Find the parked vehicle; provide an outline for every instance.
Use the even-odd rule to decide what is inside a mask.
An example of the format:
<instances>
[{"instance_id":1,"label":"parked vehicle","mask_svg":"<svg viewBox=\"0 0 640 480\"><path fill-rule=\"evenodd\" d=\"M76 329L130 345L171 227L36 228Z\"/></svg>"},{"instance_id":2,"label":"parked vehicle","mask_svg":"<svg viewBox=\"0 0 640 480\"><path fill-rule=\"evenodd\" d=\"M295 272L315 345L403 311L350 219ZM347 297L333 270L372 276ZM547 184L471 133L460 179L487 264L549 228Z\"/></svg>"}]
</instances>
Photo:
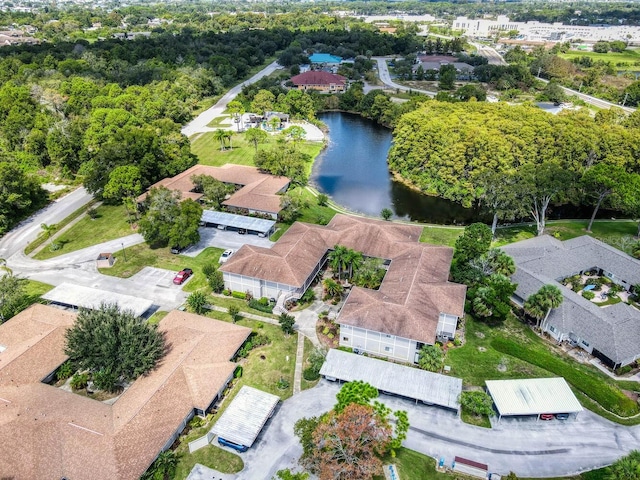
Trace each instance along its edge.
<instances>
[{"instance_id":1,"label":"parked vehicle","mask_svg":"<svg viewBox=\"0 0 640 480\"><path fill-rule=\"evenodd\" d=\"M247 234L247 230L242 228L239 228L238 230L238 234L245 235L243 234Z\"/></svg>"},{"instance_id":2,"label":"parked vehicle","mask_svg":"<svg viewBox=\"0 0 640 480\"><path fill-rule=\"evenodd\" d=\"M188 268L186 268L182 270L174 277L173 282L174 284L179 285L183 284L193 273L192 269Z\"/></svg>"},{"instance_id":3,"label":"parked vehicle","mask_svg":"<svg viewBox=\"0 0 640 480\"><path fill-rule=\"evenodd\" d=\"M570 415L567 413L558 413L560 414L556 414L555 417L558 420L568 420Z\"/></svg>"},{"instance_id":4,"label":"parked vehicle","mask_svg":"<svg viewBox=\"0 0 640 480\"><path fill-rule=\"evenodd\" d=\"M556 417L555 416L554 414L541 414L540 417L540 419L546 421L552 420Z\"/></svg>"},{"instance_id":5,"label":"parked vehicle","mask_svg":"<svg viewBox=\"0 0 640 480\"><path fill-rule=\"evenodd\" d=\"M173 254L179 254L181 253L190 247L192 245L189 245L184 247L176 246L171 247L170 252Z\"/></svg>"},{"instance_id":6,"label":"parked vehicle","mask_svg":"<svg viewBox=\"0 0 640 480\"><path fill-rule=\"evenodd\" d=\"M235 250L230 249L226 249L222 254L219 259L219 263L222 264L224 263L233 255L234 251Z\"/></svg>"},{"instance_id":7,"label":"parked vehicle","mask_svg":"<svg viewBox=\"0 0 640 480\"><path fill-rule=\"evenodd\" d=\"M237 444L220 437L218 437L218 442L220 445L229 447L240 452L246 452L248 449L248 447L243 445Z\"/></svg>"}]
</instances>

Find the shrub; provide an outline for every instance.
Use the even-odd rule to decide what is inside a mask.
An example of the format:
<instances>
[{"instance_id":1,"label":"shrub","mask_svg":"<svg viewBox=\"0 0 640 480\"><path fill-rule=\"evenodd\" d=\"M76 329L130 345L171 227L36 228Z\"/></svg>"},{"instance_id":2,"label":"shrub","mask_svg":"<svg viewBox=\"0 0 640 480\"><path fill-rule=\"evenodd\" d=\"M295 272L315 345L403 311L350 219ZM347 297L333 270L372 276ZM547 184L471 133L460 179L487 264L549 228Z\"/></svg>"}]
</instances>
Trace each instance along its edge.
<instances>
[{"instance_id":1,"label":"shrub","mask_svg":"<svg viewBox=\"0 0 640 480\"><path fill-rule=\"evenodd\" d=\"M72 376L74 372L74 368L72 363L70 361L66 361L61 365L56 373L56 376L57 380L65 380Z\"/></svg>"},{"instance_id":2,"label":"shrub","mask_svg":"<svg viewBox=\"0 0 640 480\"><path fill-rule=\"evenodd\" d=\"M206 424L206 419L203 418L199 416L194 416L189 423L189 426L194 429L200 428Z\"/></svg>"},{"instance_id":3,"label":"shrub","mask_svg":"<svg viewBox=\"0 0 640 480\"><path fill-rule=\"evenodd\" d=\"M261 305L265 306L269 306L270 303L268 298L266 297L261 297L258 301Z\"/></svg>"},{"instance_id":4,"label":"shrub","mask_svg":"<svg viewBox=\"0 0 640 480\"><path fill-rule=\"evenodd\" d=\"M280 316L278 320L281 326L282 330L285 334L289 335L294 333L294 329L295 319L294 317L283 312Z\"/></svg>"},{"instance_id":5,"label":"shrub","mask_svg":"<svg viewBox=\"0 0 640 480\"><path fill-rule=\"evenodd\" d=\"M95 219L98 218L98 213L96 209L94 208L90 208L88 209L87 210L87 214L91 219Z\"/></svg>"},{"instance_id":6,"label":"shrub","mask_svg":"<svg viewBox=\"0 0 640 480\"><path fill-rule=\"evenodd\" d=\"M262 312L268 313L272 313L273 308L268 303L265 305L258 300L253 299L249 301L248 305L249 307Z\"/></svg>"},{"instance_id":7,"label":"shrub","mask_svg":"<svg viewBox=\"0 0 640 480\"><path fill-rule=\"evenodd\" d=\"M310 288L305 291L301 298L301 302L305 303L309 303L313 302L316 298L315 292Z\"/></svg>"},{"instance_id":8,"label":"shrub","mask_svg":"<svg viewBox=\"0 0 640 480\"><path fill-rule=\"evenodd\" d=\"M217 269L215 265L216 264L210 263L203 266L202 269L203 274L208 278L209 277L215 272L217 271Z\"/></svg>"},{"instance_id":9,"label":"shrub","mask_svg":"<svg viewBox=\"0 0 640 480\"><path fill-rule=\"evenodd\" d=\"M89 377L88 373L76 373L73 377L70 383L72 390L79 390L87 387Z\"/></svg>"},{"instance_id":10,"label":"shrub","mask_svg":"<svg viewBox=\"0 0 640 480\"><path fill-rule=\"evenodd\" d=\"M320 375L318 371L311 367L309 367L303 370L303 378L308 381L314 381L320 378Z\"/></svg>"},{"instance_id":11,"label":"shrub","mask_svg":"<svg viewBox=\"0 0 640 480\"><path fill-rule=\"evenodd\" d=\"M116 384L118 379L117 375L107 370L101 370L93 373L92 378L94 386L99 390L102 390L110 392L114 392L117 388Z\"/></svg>"},{"instance_id":12,"label":"shrub","mask_svg":"<svg viewBox=\"0 0 640 480\"><path fill-rule=\"evenodd\" d=\"M461 393L460 402L462 407L474 415L478 415L491 416L495 414L492 406L492 399L485 391L467 391Z\"/></svg>"},{"instance_id":13,"label":"shrub","mask_svg":"<svg viewBox=\"0 0 640 480\"><path fill-rule=\"evenodd\" d=\"M583 298L588 299L586 300L591 300L595 298L595 293L594 293L591 291L583 291L582 294Z\"/></svg>"},{"instance_id":14,"label":"shrub","mask_svg":"<svg viewBox=\"0 0 640 480\"><path fill-rule=\"evenodd\" d=\"M326 194L320 193L317 197L317 204L320 206L326 206L328 201L328 197Z\"/></svg>"},{"instance_id":15,"label":"shrub","mask_svg":"<svg viewBox=\"0 0 640 480\"><path fill-rule=\"evenodd\" d=\"M227 289L226 289L222 291L225 296L231 296L232 294L231 290Z\"/></svg>"},{"instance_id":16,"label":"shrub","mask_svg":"<svg viewBox=\"0 0 640 480\"><path fill-rule=\"evenodd\" d=\"M615 374L618 375L623 375L628 373L632 371L633 369L634 368L630 365L625 365L627 366L620 367L615 369Z\"/></svg>"},{"instance_id":17,"label":"shrub","mask_svg":"<svg viewBox=\"0 0 640 480\"><path fill-rule=\"evenodd\" d=\"M240 365L238 365L235 370L234 373L234 378L241 378L243 373L243 367Z\"/></svg>"},{"instance_id":18,"label":"shrub","mask_svg":"<svg viewBox=\"0 0 640 480\"><path fill-rule=\"evenodd\" d=\"M253 298L253 293L252 295L251 291L247 290L245 293L245 295L244 299L247 301L251 301Z\"/></svg>"},{"instance_id":19,"label":"shrub","mask_svg":"<svg viewBox=\"0 0 640 480\"><path fill-rule=\"evenodd\" d=\"M231 317L233 322L235 323L237 321L238 317L240 311L238 306L236 305L230 305L228 308L228 312Z\"/></svg>"},{"instance_id":20,"label":"shrub","mask_svg":"<svg viewBox=\"0 0 640 480\"><path fill-rule=\"evenodd\" d=\"M239 299L246 300L246 294L245 292L233 291L231 293L231 297Z\"/></svg>"},{"instance_id":21,"label":"shrub","mask_svg":"<svg viewBox=\"0 0 640 480\"><path fill-rule=\"evenodd\" d=\"M595 401L600 404L603 408L620 416L629 416L637 414L640 410L635 402L626 396L617 388L608 384L591 374L578 369L575 365L557 357L550 353L537 349L529 348L525 345L503 338L498 338L491 341L491 346L499 352L510 355L547 370L566 379L569 383Z\"/></svg>"},{"instance_id":22,"label":"shrub","mask_svg":"<svg viewBox=\"0 0 640 480\"><path fill-rule=\"evenodd\" d=\"M276 387L280 390L284 390L290 387L290 382L286 379L283 377L281 377L276 384Z\"/></svg>"}]
</instances>

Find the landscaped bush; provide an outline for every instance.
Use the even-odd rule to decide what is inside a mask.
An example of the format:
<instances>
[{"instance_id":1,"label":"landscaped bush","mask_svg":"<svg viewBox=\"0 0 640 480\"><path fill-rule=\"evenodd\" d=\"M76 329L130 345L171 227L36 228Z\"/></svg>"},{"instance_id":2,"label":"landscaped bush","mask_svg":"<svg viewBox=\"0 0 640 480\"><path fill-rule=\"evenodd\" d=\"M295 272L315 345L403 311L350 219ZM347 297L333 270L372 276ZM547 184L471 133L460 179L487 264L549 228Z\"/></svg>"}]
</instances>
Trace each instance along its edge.
<instances>
[{"instance_id":1,"label":"landscaped bush","mask_svg":"<svg viewBox=\"0 0 640 480\"><path fill-rule=\"evenodd\" d=\"M618 375L623 375L628 373L632 371L633 369L634 368L630 365L625 365L627 366L620 367L615 369L615 374Z\"/></svg>"},{"instance_id":2,"label":"landscaped bush","mask_svg":"<svg viewBox=\"0 0 640 480\"><path fill-rule=\"evenodd\" d=\"M525 345L503 338L496 338L491 343L492 347L498 351L520 359L537 366L564 378L573 386L598 403L605 409L620 416L627 417L637 414L640 410L636 402L624 395L622 391L606 383L595 375L578 369L573 365L547 352L536 349L529 348Z\"/></svg>"},{"instance_id":3,"label":"landscaped bush","mask_svg":"<svg viewBox=\"0 0 640 480\"><path fill-rule=\"evenodd\" d=\"M469 412L475 415L493 416L495 413L493 409L493 403L491 398L485 391L466 391L461 393L460 400L461 406Z\"/></svg>"},{"instance_id":4,"label":"landscaped bush","mask_svg":"<svg viewBox=\"0 0 640 480\"><path fill-rule=\"evenodd\" d=\"M303 370L303 378L308 381L314 381L320 378L320 376L319 372L314 369L313 367L309 367Z\"/></svg>"},{"instance_id":5,"label":"landscaped bush","mask_svg":"<svg viewBox=\"0 0 640 480\"><path fill-rule=\"evenodd\" d=\"M72 363L70 361L66 361L61 365L56 373L56 376L57 380L65 380L72 376L74 372L74 368Z\"/></svg>"},{"instance_id":6,"label":"landscaped bush","mask_svg":"<svg viewBox=\"0 0 640 480\"><path fill-rule=\"evenodd\" d=\"M98 390L102 390L112 392L117 391L117 376L113 373L107 370L102 370L95 372L92 376L93 384Z\"/></svg>"},{"instance_id":7,"label":"landscaped bush","mask_svg":"<svg viewBox=\"0 0 640 480\"><path fill-rule=\"evenodd\" d=\"M258 300L254 299L251 299L248 304L250 308L267 313L272 313L272 308L269 304L265 305L263 303Z\"/></svg>"},{"instance_id":8,"label":"landscaped bush","mask_svg":"<svg viewBox=\"0 0 640 480\"><path fill-rule=\"evenodd\" d=\"M246 294L245 292L233 291L231 293L231 297L239 299L246 300Z\"/></svg>"},{"instance_id":9,"label":"landscaped bush","mask_svg":"<svg viewBox=\"0 0 640 480\"><path fill-rule=\"evenodd\" d=\"M88 383L89 377L88 373L78 373L73 376L73 377L70 383L72 389L74 390L78 390L82 389L86 387Z\"/></svg>"},{"instance_id":10,"label":"landscaped bush","mask_svg":"<svg viewBox=\"0 0 640 480\"><path fill-rule=\"evenodd\" d=\"M300 300L303 303L309 303L313 302L316 298L315 292L310 288L305 291Z\"/></svg>"},{"instance_id":11,"label":"landscaped bush","mask_svg":"<svg viewBox=\"0 0 640 480\"><path fill-rule=\"evenodd\" d=\"M249 337L245 343L240 349L237 354L237 358L243 358L247 357L250 351L254 348L261 346L266 345L270 343L270 339L267 335L255 332L252 332Z\"/></svg>"},{"instance_id":12,"label":"landscaped bush","mask_svg":"<svg viewBox=\"0 0 640 480\"><path fill-rule=\"evenodd\" d=\"M591 291L583 291L582 294L583 298L588 299L586 300L591 300L595 298L595 293L594 293Z\"/></svg>"}]
</instances>

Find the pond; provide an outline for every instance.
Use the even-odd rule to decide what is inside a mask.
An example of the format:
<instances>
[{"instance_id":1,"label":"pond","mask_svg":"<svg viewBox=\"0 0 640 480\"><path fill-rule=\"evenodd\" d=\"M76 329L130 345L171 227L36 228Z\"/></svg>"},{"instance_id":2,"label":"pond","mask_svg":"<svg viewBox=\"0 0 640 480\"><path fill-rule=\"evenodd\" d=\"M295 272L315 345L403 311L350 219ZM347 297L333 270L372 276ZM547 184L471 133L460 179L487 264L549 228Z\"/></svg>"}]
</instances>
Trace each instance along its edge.
<instances>
[{"instance_id":1,"label":"pond","mask_svg":"<svg viewBox=\"0 0 640 480\"><path fill-rule=\"evenodd\" d=\"M310 181L318 190L330 196L334 201L350 210L378 217L383 208L392 209L395 218L435 224L467 224L477 221L491 223L491 215L477 208L465 208L454 202L437 197L426 195L394 180L388 169L387 157L392 141L392 134L390 130L358 115L339 112L327 112L317 115L329 128L328 146L315 160ZM562 205L548 208L548 219L588 219L592 211L591 206ZM600 208L597 218L624 217L620 213Z\"/></svg>"},{"instance_id":2,"label":"pond","mask_svg":"<svg viewBox=\"0 0 640 480\"><path fill-rule=\"evenodd\" d=\"M467 209L456 203L436 197L425 195L394 180L388 169L387 156L392 140L392 135L390 130L358 115L339 112L320 113L317 117L329 127L328 146L316 159L310 180L318 190L330 196L334 201L350 210L378 217L382 209L387 208L392 209L395 218L439 224L465 224L479 220L488 221L487 216L474 209Z\"/></svg>"}]
</instances>

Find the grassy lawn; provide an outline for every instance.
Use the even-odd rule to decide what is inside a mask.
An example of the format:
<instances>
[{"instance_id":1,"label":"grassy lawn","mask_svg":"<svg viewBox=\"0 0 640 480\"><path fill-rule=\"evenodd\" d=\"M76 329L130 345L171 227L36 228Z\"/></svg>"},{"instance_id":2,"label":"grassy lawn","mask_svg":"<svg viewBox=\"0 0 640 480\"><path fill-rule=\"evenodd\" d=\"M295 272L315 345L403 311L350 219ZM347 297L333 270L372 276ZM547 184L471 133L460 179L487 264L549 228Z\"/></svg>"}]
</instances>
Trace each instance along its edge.
<instances>
[{"instance_id":1,"label":"grassy lawn","mask_svg":"<svg viewBox=\"0 0 640 480\"><path fill-rule=\"evenodd\" d=\"M56 224L58 228L58 230L64 227L84 213L95 204L95 200L91 200L88 204L82 207L77 210L60 222ZM27 255L29 254L46 241L48 240L43 231L34 241L27 245L24 251Z\"/></svg>"},{"instance_id":2,"label":"grassy lawn","mask_svg":"<svg viewBox=\"0 0 640 480\"><path fill-rule=\"evenodd\" d=\"M177 272L184 268L191 268L194 274L182 288L186 291L194 291L207 286L206 278L202 272L202 267L206 264L213 263L217 264L219 257L224 250L218 248L208 247L195 257L171 254L169 247L151 249L147 244L143 243L115 252L116 262L112 268L99 269L100 273L122 278L129 278L147 266L173 270Z\"/></svg>"},{"instance_id":3,"label":"grassy lawn","mask_svg":"<svg viewBox=\"0 0 640 480\"><path fill-rule=\"evenodd\" d=\"M102 205L96 209L98 216L95 220L86 216L55 240L63 246L58 250L52 252L49 248L45 248L33 257L39 260L44 260L104 242L110 240L112 240L135 233L127 221L127 215L123 206L112 206Z\"/></svg>"},{"instance_id":4,"label":"grassy lawn","mask_svg":"<svg viewBox=\"0 0 640 480\"><path fill-rule=\"evenodd\" d=\"M562 220L547 222L545 233L555 236L561 240L566 240L584 235L589 235L623 251L627 251L633 242L633 238L637 233L638 222L631 220L607 221L595 221L592 228L592 232L585 232L589 220ZM522 226L501 228L497 230L494 246L500 246L533 237L537 234L535 226L522 225Z\"/></svg>"},{"instance_id":5,"label":"grassy lawn","mask_svg":"<svg viewBox=\"0 0 640 480\"><path fill-rule=\"evenodd\" d=\"M223 126L228 127L229 125L230 114L224 114L220 116L213 119L207 126L210 127L219 127Z\"/></svg>"},{"instance_id":6,"label":"grassy lawn","mask_svg":"<svg viewBox=\"0 0 640 480\"><path fill-rule=\"evenodd\" d=\"M476 415L472 413L463 407L461 410L461 420L466 423L469 424L485 428L491 428L491 425L489 417L482 415Z\"/></svg>"},{"instance_id":7,"label":"grassy lawn","mask_svg":"<svg viewBox=\"0 0 640 480\"><path fill-rule=\"evenodd\" d=\"M622 63L633 67L636 62L640 62L640 50L636 49L628 49L623 52L617 53L618 52L599 53L593 52L572 50L565 53L559 53L558 56L564 59L571 60L575 58L585 57L589 57L594 61L600 60L606 62L610 62L616 65Z\"/></svg>"},{"instance_id":8,"label":"grassy lawn","mask_svg":"<svg viewBox=\"0 0 640 480\"><path fill-rule=\"evenodd\" d=\"M333 217L338 212L329 206L322 206L318 205L316 196L311 191L306 188L300 187L296 187L288 190L289 195L300 198L306 203L307 207L303 209L300 216L297 221L315 224L326 225ZM276 232L270 238L271 241L276 241L290 228L291 224L278 222L276 225Z\"/></svg>"},{"instance_id":9,"label":"grassy lawn","mask_svg":"<svg viewBox=\"0 0 640 480\"><path fill-rule=\"evenodd\" d=\"M240 471L244 468L243 460L237 455L222 449L214 445L209 445L190 454L188 451L188 442L186 450L182 452L173 478L177 480L182 480L186 478L196 463L209 467L224 473L236 473Z\"/></svg>"},{"instance_id":10,"label":"grassy lawn","mask_svg":"<svg viewBox=\"0 0 640 480\"><path fill-rule=\"evenodd\" d=\"M208 298L210 304L218 306L227 309L232 305L237 306L241 312L246 312L265 317L276 319L276 315L251 308L245 300L239 299L229 296L230 297L219 295L210 295ZM229 320L228 316L222 319L227 321ZM227 315L225 312L223 315Z\"/></svg>"},{"instance_id":11,"label":"grassy lawn","mask_svg":"<svg viewBox=\"0 0 640 480\"><path fill-rule=\"evenodd\" d=\"M467 316L465 320L466 331L465 336L466 342L463 347L449 350L446 359L446 364L451 365L453 375L463 378L464 384L483 386L486 379L498 379L563 376L574 389L584 393L579 397L585 407L616 422L626 424L640 424L640 417L625 419L621 419L605 412L598 404L610 411L625 417L638 413L638 405L623 394L619 387L638 389L638 385L618 384L593 367L576 362L570 358L555 352L526 326L514 318L508 319L503 326L491 327ZM584 398L590 399L585 403Z\"/></svg>"},{"instance_id":12,"label":"grassy lawn","mask_svg":"<svg viewBox=\"0 0 640 480\"><path fill-rule=\"evenodd\" d=\"M25 292L29 300L29 304L35 303L42 295L54 288L54 286L41 282L33 280L27 280L25 284Z\"/></svg>"},{"instance_id":13,"label":"grassy lawn","mask_svg":"<svg viewBox=\"0 0 640 480\"><path fill-rule=\"evenodd\" d=\"M170 312L166 311L157 311L148 319L148 323L153 325L157 324Z\"/></svg>"},{"instance_id":14,"label":"grassy lawn","mask_svg":"<svg viewBox=\"0 0 640 480\"><path fill-rule=\"evenodd\" d=\"M308 360L311 353L315 348L312 342L306 337L304 340L303 365L303 370L309 366ZM305 390L313 387L317 384L319 380L313 381L306 381L302 376L301 383L301 390Z\"/></svg>"},{"instance_id":15,"label":"grassy lawn","mask_svg":"<svg viewBox=\"0 0 640 480\"><path fill-rule=\"evenodd\" d=\"M457 238L463 233L463 228L451 228L431 226L425 226L420 238L420 242L438 245L443 245L453 247Z\"/></svg>"}]
</instances>

